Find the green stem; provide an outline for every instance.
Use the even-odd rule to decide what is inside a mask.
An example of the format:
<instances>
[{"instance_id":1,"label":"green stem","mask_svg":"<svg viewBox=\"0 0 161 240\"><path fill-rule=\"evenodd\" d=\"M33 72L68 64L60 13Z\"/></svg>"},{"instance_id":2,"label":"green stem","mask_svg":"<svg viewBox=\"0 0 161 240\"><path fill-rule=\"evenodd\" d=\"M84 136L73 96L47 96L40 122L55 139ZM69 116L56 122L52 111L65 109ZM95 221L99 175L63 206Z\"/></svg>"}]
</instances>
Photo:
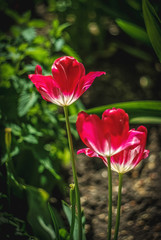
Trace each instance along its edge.
<instances>
[{"instance_id":1,"label":"green stem","mask_svg":"<svg viewBox=\"0 0 161 240\"><path fill-rule=\"evenodd\" d=\"M109 240L111 239L111 235L112 219L112 179L111 168L111 164L110 157L107 157L108 163L108 226L107 239Z\"/></svg>"},{"instance_id":2,"label":"green stem","mask_svg":"<svg viewBox=\"0 0 161 240\"><path fill-rule=\"evenodd\" d=\"M74 184L71 184L70 187L71 187L70 192L70 200L72 207L71 206L72 214L71 222L70 231L70 240L73 240L73 236L75 221L75 186L73 187Z\"/></svg>"},{"instance_id":3,"label":"green stem","mask_svg":"<svg viewBox=\"0 0 161 240\"><path fill-rule=\"evenodd\" d=\"M121 202L121 196L122 184L123 174L121 173L119 173L119 184L118 195L117 210L116 222L115 229L114 240L117 240L118 236L119 228L120 220L120 216Z\"/></svg>"},{"instance_id":4,"label":"green stem","mask_svg":"<svg viewBox=\"0 0 161 240\"><path fill-rule=\"evenodd\" d=\"M72 138L70 126L68 114L68 110L67 106L64 106L64 111L65 115L66 125L68 137L70 151L72 164L73 175L75 186L76 202L78 214L78 228L79 240L82 240L82 224L81 213L80 196L78 184L76 168L75 160L74 155L73 143Z\"/></svg>"}]
</instances>

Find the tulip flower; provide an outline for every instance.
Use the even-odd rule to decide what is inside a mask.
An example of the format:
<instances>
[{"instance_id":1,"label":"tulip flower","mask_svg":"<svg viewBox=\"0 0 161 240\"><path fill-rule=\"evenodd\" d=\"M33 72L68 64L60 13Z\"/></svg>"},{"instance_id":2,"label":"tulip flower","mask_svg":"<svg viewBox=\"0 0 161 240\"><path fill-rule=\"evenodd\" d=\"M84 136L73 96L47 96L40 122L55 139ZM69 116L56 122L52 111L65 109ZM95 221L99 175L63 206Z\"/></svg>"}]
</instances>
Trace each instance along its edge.
<instances>
[{"instance_id":1,"label":"tulip flower","mask_svg":"<svg viewBox=\"0 0 161 240\"><path fill-rule=\"evenodd\" d=\"M91 72L85 75L85 69L82 63L79 63L75 58L68 56L58 58L53 64L52 67L52 75L46 76L42 75L42 70L41 66L37 65L35 69L35 74L31 74L27 77L34 83L38 91L41 95L43 99L47 101L58 105L63 106L65 115L66 125L69 145L72 165L73 175L75 186L75 192L77 208L78 216L78 240L82 240L82 221L80 200L80 196L77 177L74 155L73 145L69 120L67 107L77 100L92 84L95 78L100 76L106 73L101 71ZM70 239L73 239L73 230L70 234Z\"/></svg>"},{"instance_id":2,"label":"tulip flower","mask_svg":"<svg viewBox=\"0 0 161 240\"><path fill-rule=\"evenodd\" d=\"M147 150L145 149L147 134L147 130L144 126L140 126L137 130L132 130L133 134L135 133L134 138L137 138L138 139L138 143L136 143L136 139L135 140L135 144L129 146L122 151L116 154L112 155L110 159L111 163L111 169L119 173L124 173L129 171L135 167L141 160L147 158L149 154L149 150ZM83 153L90 157L98 157L102 159L106 166L108 165L106 156L102 156L95 152L89 148L85 148L87 149L82 149L77 152L78 154Z\"/></svg>"},{"instance_id":3,"label":"tulip flower","mask_svg":"<svg viewBox=\"0 0 161 240\"><path fill-rule=\"evenodd\" d=\"M95 78L100 76L106 73L101 71L91 72L85 75L85 69L82 63L79 63L75 58L68 56L58 58L53 64L52 67L52 75L46 76L42 75L42 70L41 66L37 65L35 70L35 74L30 74L28 77L34 84L44 100L51 102L60 106L66 106L70 105L78 99L92 84Z\"/></svg>"},{"instance_id":4,"label":"tulip flower","mask_svg":"<svg viewBox=\"0 0 161 240\"><path fill-rule=\"evenodd\" d=\"M78 132L82 141L86 144L88 148L85 148L78 151L77 154L84 153L90 157L98 157L102 159L104 163L108 166L108 207L109 211L108 218L108 234L107 239L110 240L111 238L112 216L112 182L111 169L119 173L119 187L118 198L117 213L115 231L114 240L117 240L120 218L121 197L122 179L123 173L127 172L137 165L140 161L148 156L149 151L145 149L146 140L147 136L147 131L145 127L141 126L136 130L129 130L129 119L128 115L125 111L121 109L107 109L103 114L101 119L96 115L89 115L84 112L79 112L76 124Z\"/></svg>"},{"instance_id":5,"label":"tulip flower","mask_svg":"<svg viewBox=\"0 0 161 240\"><path fill-rule=\"evenodd\" d=\"M88 156L96 156L102 158L105 163L107 156L112 156L122 151L128 147L137 145L140 141L139 138L142 132L133 130L129 130L129 118L127 113L122 109L118 109L112 108L114 109L107 109L103 114L101 120L97 115L93 114L94 115L89 115L84 112L79 112L76 124L77 130L82 140L89 148L79 150L78 153L84 153Z\"/></svg>"}]
</instances>

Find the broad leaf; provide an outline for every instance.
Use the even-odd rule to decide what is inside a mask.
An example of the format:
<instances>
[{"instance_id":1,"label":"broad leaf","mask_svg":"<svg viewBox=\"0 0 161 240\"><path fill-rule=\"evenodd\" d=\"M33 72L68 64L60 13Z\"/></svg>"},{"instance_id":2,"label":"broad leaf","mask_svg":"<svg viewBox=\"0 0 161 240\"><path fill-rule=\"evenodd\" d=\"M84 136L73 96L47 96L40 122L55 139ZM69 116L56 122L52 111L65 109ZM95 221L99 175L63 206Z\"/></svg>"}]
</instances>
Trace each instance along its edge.
<instances>
[{"instance_id":1,"label":"broad leaf","mask_svg":"<svg viewBox=\"0 0 161 240\"><path fill-rule=\"evenodd\" d=\"M31 135L24 136L23 139L25 141L32 144L38 144L38 142L37 138L33 135L29 134Z\"/></svg>"},{"instance_id":2,"label":"broad leaf","mask_svg":"<svg viewBox=\"0 0 161 240\"><path fill-rule=\"evenodd\" d=\"M49 52L45 49L41 47L37 46L35 47L31 47L27 49L25 53L26 53L27 56L29 56L34 59L38 62L44 64L44 61L49 58Z\"/></svg>"},{"instance_id":3,"label":"broad leaf","mask_svg":"<svg viewBox=\"0 0 161 240\"><path fill-rule=\"evenodd\" d=\"M23 30L21 34L22 34L23 38L28 42L32 41L36 36L36 32L34 28L28 28L24 30Z\"/></svg>"},{"instance_id":4,"label":"broad leaf","mask_svg":"<svg viewBox=\"0 0 161 240\"><path fill-rule=\"evenodd\" d=\"M34 19L32 20L28 23L28 25L29 27L42 28L46 26L47 24L44 20L38 19Z\"/></svg>"},{"instance_id":5,"label":"broad leaf","mask_svg":"<svg viewBox=\"0 0 161 240\"><path fill-rule=\"evenodd\" d=\"M18 101L18 115L21 117L25 115L35 103L37 99L38 96L33 92L31 93L33 94L30 94L24 91L20 96L19 100Z\"/></svg>"}]
</instances>

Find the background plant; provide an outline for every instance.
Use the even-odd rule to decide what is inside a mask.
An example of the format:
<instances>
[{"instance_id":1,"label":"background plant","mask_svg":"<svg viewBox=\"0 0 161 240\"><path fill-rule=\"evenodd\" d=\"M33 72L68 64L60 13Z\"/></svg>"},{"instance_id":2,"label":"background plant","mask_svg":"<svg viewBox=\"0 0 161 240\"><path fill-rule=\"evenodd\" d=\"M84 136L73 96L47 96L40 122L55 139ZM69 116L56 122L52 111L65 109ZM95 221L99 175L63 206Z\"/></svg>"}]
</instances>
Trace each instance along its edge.
<instances>
[{"instance_id":1,"label":"background plant","mask_svg":"<svg viewBox=\"0 0 161 240\"><path fill-rule=\"evenodd\" d=\"M18 204L14 207L20 218L26 217L31 225L35 234L42 239L55 239L55 234L53 233L51 221L47 206L47 201L54 188L58 188L59 194L64 195L66 191L63 178L59 173L63 165L68 165L69 161L69 153L66 138L66 133L61 126L65 124L57 120L62 117L62 113L58 108L40 100L39 96L33 87L27 76L29 72L33 72L35 64L42 63L47 74L55 58L59 56L60 49L65 45L68 50L68 44L66 44L66 38L63 31L70 24L64 24L60 25L58 18L52 21L49 28L46 30L47 22L40 19L29 20L31 13L27 12L22 16L10 9L6 9L6 14L16 21L16 25L12 25L8 34L4 33L1 34L1 68L0 74L1 78L0 88L1 94L1 108L0 112L1 124L1 147L2 145L1 159L2 171L1 178L5 183L5 169L4 164L7 160L7 156L4 144L4 128L9 126L12 130L12 139L11 154L14 167L14 174L10 173L12 181L11 182L12 187L11 202L22 200L21 206L26 204L25 198L27 195L28 210L20 214ZM70 111L74 112L77 107L73 105ZM45 37L41 32L42 27L46 33ZM75 54L71 47L68 51ZM5 185L2 193L6 193ZM5 212L6 210L2 203L2 208ZM5 200L5 194L1 197ZM6 218L2 214L1 219Z\"/></svg>"}]
</instances>

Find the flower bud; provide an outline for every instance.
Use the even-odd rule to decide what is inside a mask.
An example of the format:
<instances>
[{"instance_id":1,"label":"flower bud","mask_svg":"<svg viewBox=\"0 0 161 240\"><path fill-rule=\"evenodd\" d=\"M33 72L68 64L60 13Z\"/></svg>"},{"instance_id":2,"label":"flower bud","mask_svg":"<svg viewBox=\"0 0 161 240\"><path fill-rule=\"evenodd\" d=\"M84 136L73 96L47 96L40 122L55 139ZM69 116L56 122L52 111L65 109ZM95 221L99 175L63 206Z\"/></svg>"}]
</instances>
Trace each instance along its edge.
<instances>
[{"instance_id":1,"label":"flower bud","mask_svg":"<svg viewBox=\"0 0 161 240\"><path fill-rule=\"evenodd\" d=\"M8 152L10 150L11 142L11 130L12 132L11 128L5 128L5 142L7 150Z\"/></svg>"}]
</instances>

